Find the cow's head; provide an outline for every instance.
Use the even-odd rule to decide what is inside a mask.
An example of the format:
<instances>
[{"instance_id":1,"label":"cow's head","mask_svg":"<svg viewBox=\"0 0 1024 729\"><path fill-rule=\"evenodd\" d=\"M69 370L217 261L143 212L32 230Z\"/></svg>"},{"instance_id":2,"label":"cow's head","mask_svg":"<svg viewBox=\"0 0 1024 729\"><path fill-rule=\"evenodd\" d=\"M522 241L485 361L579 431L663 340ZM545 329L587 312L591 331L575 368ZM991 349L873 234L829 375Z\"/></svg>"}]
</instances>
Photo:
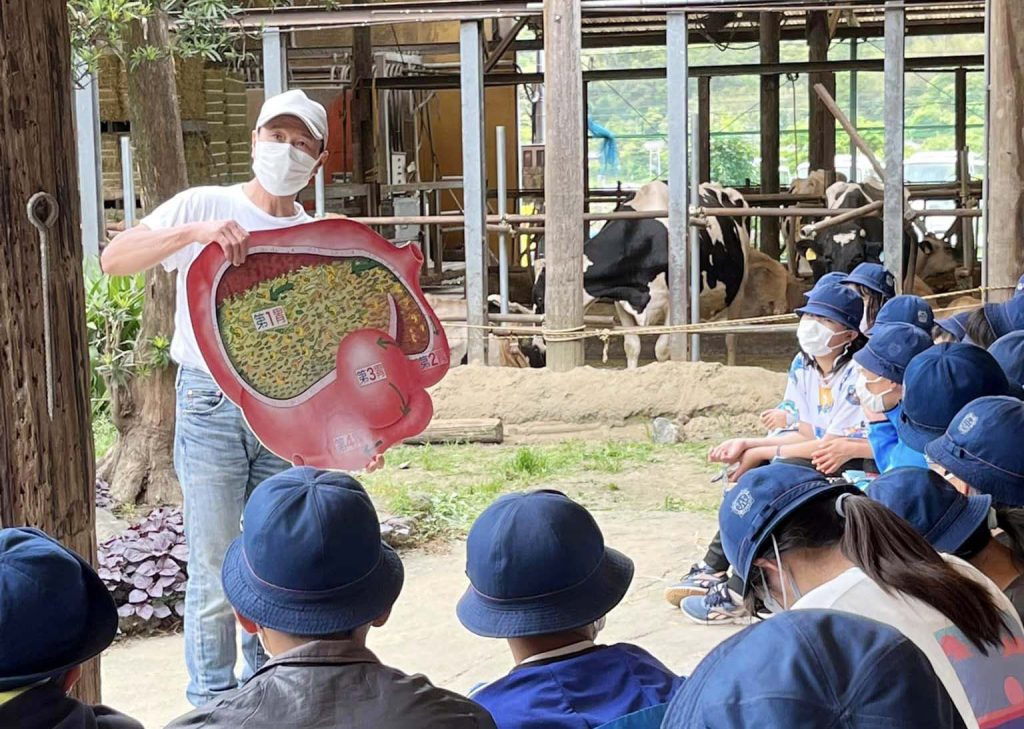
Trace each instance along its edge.
<instances>
[{"instance_id":1,"label":"cow's head","mask_svg":"<svg viewBox=\"0 0 1024 729\"><path fill-rule=\"evenodd\" d=\"M915 274L923 279L954 273L958 265L955 251L951 243L946 239L931 233L924 236L918 244L918 253Z\"/></svg>"}]
</instances>

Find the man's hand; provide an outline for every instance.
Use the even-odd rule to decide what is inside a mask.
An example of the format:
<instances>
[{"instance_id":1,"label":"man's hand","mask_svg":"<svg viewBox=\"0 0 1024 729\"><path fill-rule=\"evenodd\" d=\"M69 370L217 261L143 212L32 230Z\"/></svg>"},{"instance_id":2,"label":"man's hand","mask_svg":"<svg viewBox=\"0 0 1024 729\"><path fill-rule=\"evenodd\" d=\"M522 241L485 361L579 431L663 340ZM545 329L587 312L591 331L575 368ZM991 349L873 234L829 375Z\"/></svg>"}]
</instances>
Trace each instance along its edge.
<instances>
[{"instance_id":1,"label":"man's hand","mask_svg":"<svg viewBox=\"0 0 1024 729\"><path fill-rule=\"evenodd\" d=\"M708 457L708 461L730 464L737 462L747 448L747 444L745 439L736 438L728 440L711 450Z\"/></svg>"},{"instance_id":2,"label":"man's hand","mask_svg":"<svg viewBox=\"0 0 1024 729\"><path fill-rule=\"evenodd\" d=\"M777 408L764 411L760 415L760 420L763 426L769 430L774 430L786 427L787 423L787 413L783 410Z\"/></svg>"},{"instance_id":3,"label":"man's hand","mask_svg":"<svg viewBox=\"0 0 1024 729\"><path fill-rule=\"evenodd\" d=\"M222 250L226 259L235 266L241 265L246 260L248 242L250 234L236 222L232 220L222 220L194 224L194 239L204 245L216 242Z\"/></svg>"},{"instance_id":4,"label":"man's hand","mask_svg":"<svg viewBox=\"0 0 1024 729\"><path fill-rule=\"evenodd\" d=\"M837 473L841 467L855 456L848 438L835 438L823 442L819 448L812 453L812 462L815 468L825 475L829 475Z\"/></svg>"}]
</instances>

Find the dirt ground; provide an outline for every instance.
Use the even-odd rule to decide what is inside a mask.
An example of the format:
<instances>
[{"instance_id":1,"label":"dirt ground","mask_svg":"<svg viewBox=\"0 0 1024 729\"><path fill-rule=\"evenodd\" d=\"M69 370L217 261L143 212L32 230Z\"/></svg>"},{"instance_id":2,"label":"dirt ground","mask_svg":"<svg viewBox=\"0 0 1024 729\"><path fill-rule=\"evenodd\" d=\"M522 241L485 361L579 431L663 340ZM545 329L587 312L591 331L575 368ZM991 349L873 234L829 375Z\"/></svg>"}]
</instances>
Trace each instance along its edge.
<instances>
[{"instance_id":1,"label":"dirt ground","mask_svg":"<svg viewBox=\"0 0 1024 729\"><path fill-rule=\"evenodd\" d=\"M712 513L699 513L618 510L595 512L608 544L634 558L637 573L626 599L610 614L600 642L630 641L639 644L679 673L687 674L711 648L739 628L720 626L706 627L693 624L663 600L663 588L700 557L716 526ZM466 584L464 573L464 543L460 541L405 553L406 586L387 625L371 633L369 645L383 661L411 673L424 673L437 685L464 693L479 681L494 679L511 668L511 658L502 642L475 637L461 627L453 609ZM109 649L103 659L104 701L142 721L150 729L160 727L189 708L184 696L186 682L181 635L128 641Z\"/></svg>"},{"instance_id":2,"label":"dirt ground","mask_svg":"<svg viewBox=\"0 0 1024 729\"><path fill-rule=\"evenodd\" d=\"M380 510L423 497L458 514L455 538L430 541L426 546L403 552L407 584L388 625L371 633L370 646L386 662L404 670L424 673L439 685L461 692L504 673L512 664L506 647L499 641L477 638L460 627L453 609L465 586L463 541L459 538L470 518L496 494L515 488L557 487L587 505L601 524L607 543L634 558L637 573L625 601L610 614L603 642L630 641L645 647L676 671L686 675L711 648L737 629L694 625L664 601L663 590L700 557L715 530L721 486L710 481L716 471L703 460L710 438L759 430L754 414L779 402L786 375L752 367L727 367L714 363L654 365L629 372L587 367L563 375L533 370L457 368L434 391L436 415L443 418L501 417L512 445L443 447L418 451L403 449L389 455L388 467L365 481ZM107 651L103 664L104 700L153 729L187 710L182 637L174 636L124 641ZM679 425L683 444L656 447L647 444L651 418L668 417ZM614 442L624 440L635 444L617 449ZM429 486L434 490L423 496L416 492Z\"/></svg>"}]
</instances>

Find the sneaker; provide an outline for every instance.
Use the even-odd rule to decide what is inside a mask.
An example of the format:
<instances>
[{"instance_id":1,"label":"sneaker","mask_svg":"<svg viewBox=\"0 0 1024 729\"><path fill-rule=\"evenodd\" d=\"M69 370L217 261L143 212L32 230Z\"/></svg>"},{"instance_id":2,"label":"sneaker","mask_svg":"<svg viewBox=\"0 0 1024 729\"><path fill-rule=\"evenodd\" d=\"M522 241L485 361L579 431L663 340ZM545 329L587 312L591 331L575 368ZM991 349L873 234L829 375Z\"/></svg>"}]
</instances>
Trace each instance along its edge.
<instances>
[{"instance_id":1,"label":"sneaker","mask_svg":"<svg viewBox=\"0 0 1024 729\"><path fill-rule=\"evenodd\" d=\"M681 612L694 622L703 625L749 624L751 620L744 607L736 602L726 583L722 583L709 590L705 596L693 596L685 598L680 605Z\"/></svg>"},{"instance_id":2,"label":"sneaker","mask_svg":"<svg viewBox=\"0 0 1024 729\"><path fill-rule=\"evenodd\" d=\"M704 596L710 589L727 580L726 572L717 572L705 563L701 562L693 565L688 573L679 581L666 589L665 594L667 601L675 607L679 606L683 598L691 596Z\"/></svg>"}]
</instances>

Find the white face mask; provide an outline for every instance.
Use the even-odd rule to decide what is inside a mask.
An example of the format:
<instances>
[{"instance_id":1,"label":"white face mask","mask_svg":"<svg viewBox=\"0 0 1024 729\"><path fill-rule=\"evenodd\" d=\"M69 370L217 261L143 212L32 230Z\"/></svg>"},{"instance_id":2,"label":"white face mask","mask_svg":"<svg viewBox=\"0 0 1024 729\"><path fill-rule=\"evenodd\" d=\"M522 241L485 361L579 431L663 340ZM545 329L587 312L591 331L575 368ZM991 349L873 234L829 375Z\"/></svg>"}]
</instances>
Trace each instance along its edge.
<instances>
[{"instance_id":1,"label":"white face mask","mask_svg":"<svg viewBox=\"0 0 1024 729\"><path fill-rule=\"evenodd\" d=\"M779 579L782 586L783 597L783 604L779 603L770 590L762 569L761 574L763 592L762 601L767 609L774 614L786 611L798 600L802 597L802 593L781 562L781 558L776 539L772 534L773 547L779 572ZM794 595L793 603L790 603L787 590L787 581Z\"/></svg>"},{"instance_id":2,"label":"white face mask","mask_svg":"<svg viewBox=\"0 0 1024 729\"><path fill-rule=\"evenodd\" d=\"M273 196L286 197L295 195L307 185L318 160L301 151L289 143L265 141L256 141L252 168L260 185Z\"/></svg>"},{"instance_id":3,"label":"white face mask","mask_svg":"<svg viewBox=\"0 0 1024 729\"><path fill-rule=\"evenodd\" d=\"M886 407L884 400L885 395L893 392L895 388L891 387L883 392L877 394L869 391L867 385L879 382L882 378L878 378L868 381L863 371L858 373L855 385L856 393L861 403L867 410L877 413L883 413L890 409Z\"/></svg>"},{"instance_id":4,"label":"white face mask","mask_svg":"<svg viewBox=\"0 0 1024 729\"><path fill-rule=\"evenodd\" d=\"M800 321L798 325L797 335L799 343L804 352L813 357L827 356L836 348L828 344L836 333L820 322L804 316Z\"/></svg>"},{"instance_id":5,"label":"white face mask","mask_svg":"<svg viewBox=\"0 0 1024 729\"><path fill-rule=\"evenodd\" d=\"M863 314L859 325L859 329L861 332L866 334L868 329L870 328L867 317L867 312L865 308L865 313Z\"/></svg>"}]
</instances>

